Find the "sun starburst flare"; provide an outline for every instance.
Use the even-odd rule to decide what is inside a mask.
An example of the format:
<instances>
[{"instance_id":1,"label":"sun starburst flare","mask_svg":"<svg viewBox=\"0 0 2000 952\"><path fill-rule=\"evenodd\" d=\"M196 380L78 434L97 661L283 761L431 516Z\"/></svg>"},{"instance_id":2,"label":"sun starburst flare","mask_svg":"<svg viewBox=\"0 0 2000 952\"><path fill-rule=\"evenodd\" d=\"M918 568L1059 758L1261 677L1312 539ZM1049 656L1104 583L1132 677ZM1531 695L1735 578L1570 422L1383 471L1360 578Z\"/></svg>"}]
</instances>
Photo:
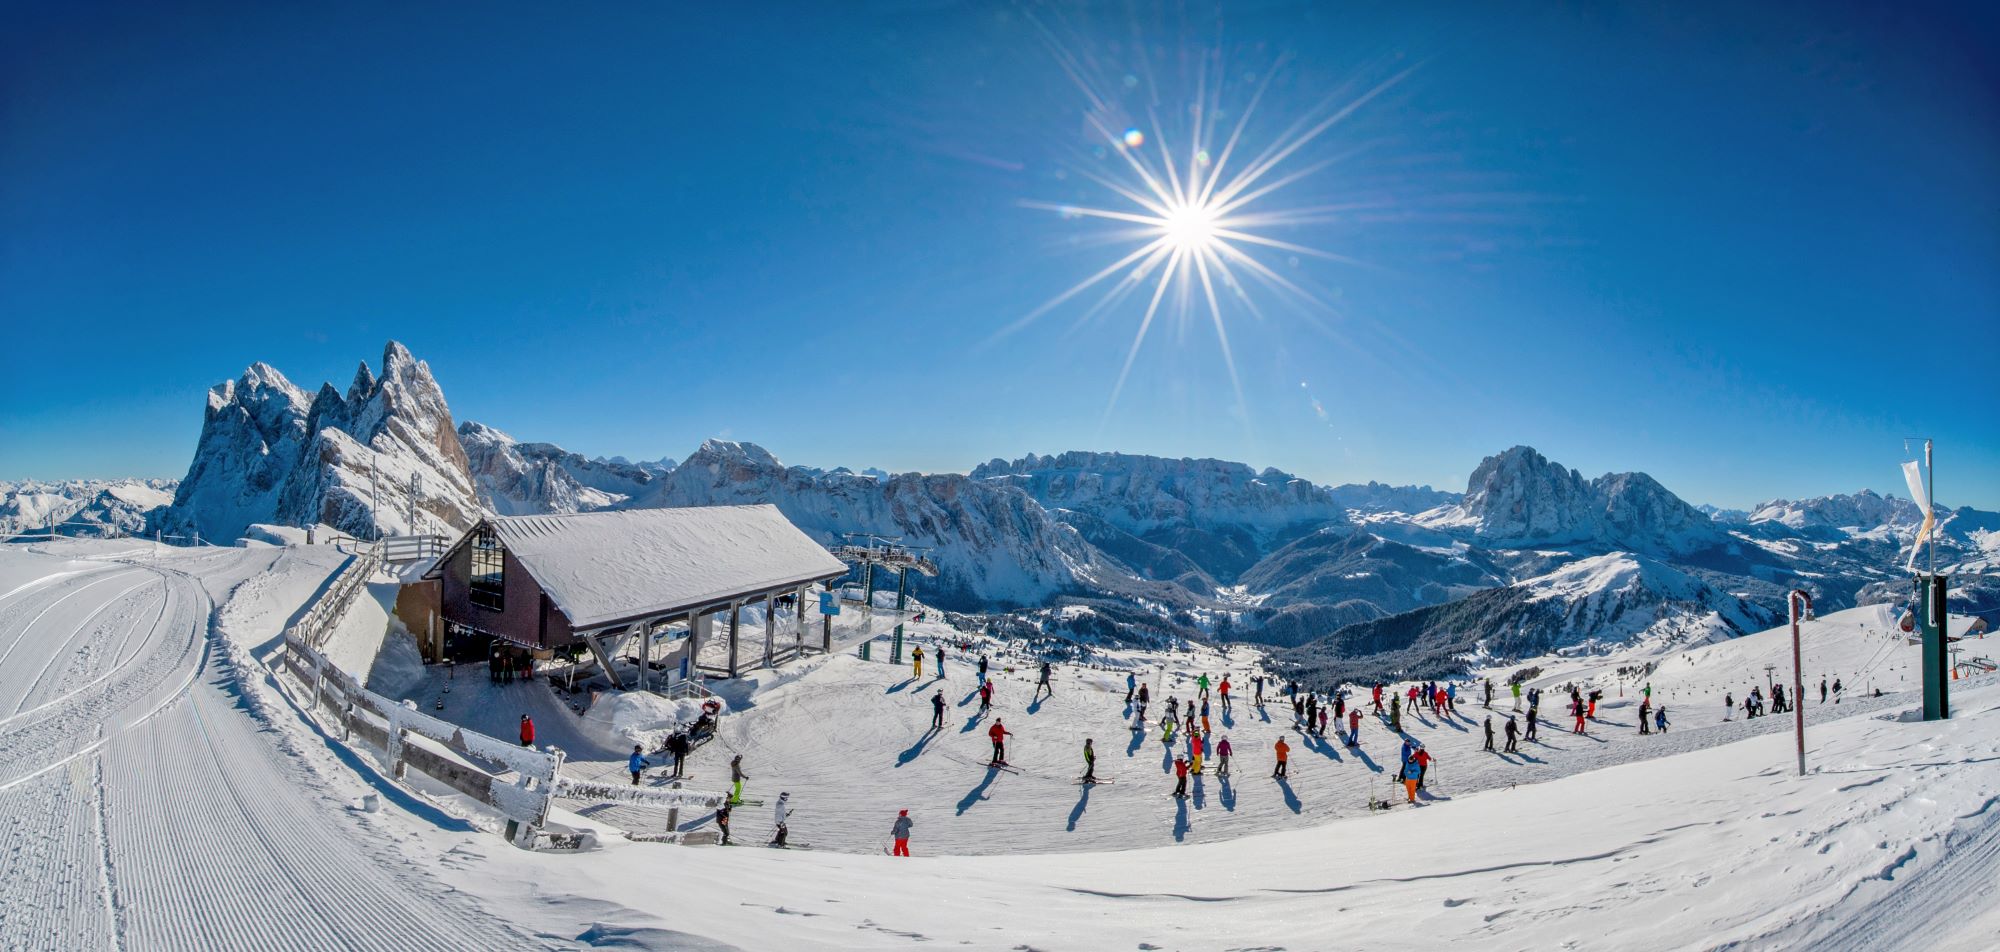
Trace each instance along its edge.
<instances>
[{"instance_id":1,"label":"sun starburst flare","mask_svg":"<svg viewBox=\"0 0 2000 952\"><path fill-rule=\"evenodd\" d=\"M1299 156L1347 118L1410 75L1407 68L1372 86L1336 92L1296 119L1245 160L1252 147L1245 132L1269 88L1272 70L1267 72L1223 136L1220 89L1209 89L1205 59L1189 105L1188 141L1183 152L1170 147L1167 131L1149 111L1150 131L1111 120L1120 111L1089 82L1078 58L1051 42L1056 58L1087 99L1087 120L1110 170L1079 162L1074 172L1123 201L1111 207L1028 200L1022 206L1056 212L1067 219L1095 219L1123 224L1103 237L1110 243L1137 243L1135 248L1004 328L997 337L1011 333L1097 289L1101 292L1077 320L1082 323L1109 312L1142 291L1145 303L1104 412L1107 418L1116 405L1143 345L1165 310L1189 321L1198 310L1207 314L1240 409L1244 407L1243 390L1231 348L1227 315L1240 308L1261 321L1264 316L1245 287L1247 282L1306 308L1325 307L1317 297L1259 257L1275 253L1360 265L1354 258L1271 236L1272 230L1333 222L1377 203L1364 201L1288 205L1286 191L1367 147L1364 143L1334 155L1301 162Z\"/></svg>"}]
</instances>

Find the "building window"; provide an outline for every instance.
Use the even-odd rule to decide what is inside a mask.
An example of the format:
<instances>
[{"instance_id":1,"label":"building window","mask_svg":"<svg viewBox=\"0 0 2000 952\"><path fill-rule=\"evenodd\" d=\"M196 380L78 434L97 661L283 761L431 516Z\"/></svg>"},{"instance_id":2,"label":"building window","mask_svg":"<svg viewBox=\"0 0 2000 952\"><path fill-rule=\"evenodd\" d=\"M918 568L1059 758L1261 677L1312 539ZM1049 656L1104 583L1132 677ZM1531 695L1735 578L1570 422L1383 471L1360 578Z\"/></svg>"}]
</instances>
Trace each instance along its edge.
<instances>
[{"instance_id":1,"label":"building window","mask_svg":"<svg viewBox=\"0 0 2000 952\"><path fill-rule=\"evenodd\" d=\"M481 525L475 533L470 551L471 563L469 598L472 604L496 611L504 610L504 550L491 526Z\"/></svg>"}]
</instances>

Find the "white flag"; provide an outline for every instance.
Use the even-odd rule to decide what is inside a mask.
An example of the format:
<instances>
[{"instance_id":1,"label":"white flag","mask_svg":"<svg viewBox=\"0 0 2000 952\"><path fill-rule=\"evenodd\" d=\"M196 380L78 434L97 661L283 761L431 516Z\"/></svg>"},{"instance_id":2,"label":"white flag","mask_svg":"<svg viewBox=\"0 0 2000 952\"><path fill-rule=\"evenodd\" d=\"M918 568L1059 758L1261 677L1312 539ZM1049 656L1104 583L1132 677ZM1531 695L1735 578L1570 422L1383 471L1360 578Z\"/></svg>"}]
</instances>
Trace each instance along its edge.
<instances>
[{"instance_id":1,"label":"white flag","mask_svg":"<svg viewBox=\"0 0 2000 952\"><path fill-rule=\"evenodd\" d=\"M1935 522L1931 503L1925 490L1920 463L1913 460L1902 464L1907 483L1910 489L1912 498L1924 514L1924 518L1914 539L1907 567L1913 572L1918 551L1933 529Z\"/></svg>"}]
</instances>

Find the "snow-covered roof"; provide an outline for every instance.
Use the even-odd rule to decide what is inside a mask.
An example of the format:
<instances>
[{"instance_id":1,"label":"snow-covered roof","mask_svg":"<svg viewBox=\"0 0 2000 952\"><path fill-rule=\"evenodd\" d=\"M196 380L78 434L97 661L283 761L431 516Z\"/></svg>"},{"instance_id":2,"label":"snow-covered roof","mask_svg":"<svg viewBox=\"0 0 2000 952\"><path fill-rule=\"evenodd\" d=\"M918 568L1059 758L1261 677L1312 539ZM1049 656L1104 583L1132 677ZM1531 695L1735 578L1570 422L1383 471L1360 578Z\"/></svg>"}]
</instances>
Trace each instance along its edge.
<instances>
[{"instance_id":1,"label":"snow-covered roof","mask_svg":"<svg viewBox=\"0 0 2000 952\"><path fill-rule=\"evenodd\" d=\"M503 543L577 629L680 611L763 591L789 587L844 574L847 567L785 518L772 504L644 509L488 518Z\"/></svg>"}]
</instances>

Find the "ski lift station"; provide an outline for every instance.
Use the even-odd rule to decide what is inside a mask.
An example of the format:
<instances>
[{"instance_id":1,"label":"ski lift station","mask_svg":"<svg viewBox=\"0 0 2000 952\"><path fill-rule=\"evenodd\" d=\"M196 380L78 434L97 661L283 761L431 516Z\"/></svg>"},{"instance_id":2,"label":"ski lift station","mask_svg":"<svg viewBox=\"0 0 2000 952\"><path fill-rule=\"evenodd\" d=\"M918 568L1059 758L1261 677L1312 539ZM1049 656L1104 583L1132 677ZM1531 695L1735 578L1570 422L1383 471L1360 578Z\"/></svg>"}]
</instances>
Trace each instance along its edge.
<instances>
[{"instance_id":1,"label":"ski lift station","mask_svg":"<svg viewBox=\"0 0 2000 952\"><path fill-rule=\"evenodd\" d=\"M831 645L831 623L809 596L815 584L825 589L849 572L849 567L791 523L773 506L769 504L601 511L571 514L485 517L458 539L398 599L397 612L432 661L482 660L508 648L541 660L591 653L614 687L669 690L702 674L735 678L744 667L776 664ZM746 617L759 624L746 633Z\"/></svg>"}]
</instances>

